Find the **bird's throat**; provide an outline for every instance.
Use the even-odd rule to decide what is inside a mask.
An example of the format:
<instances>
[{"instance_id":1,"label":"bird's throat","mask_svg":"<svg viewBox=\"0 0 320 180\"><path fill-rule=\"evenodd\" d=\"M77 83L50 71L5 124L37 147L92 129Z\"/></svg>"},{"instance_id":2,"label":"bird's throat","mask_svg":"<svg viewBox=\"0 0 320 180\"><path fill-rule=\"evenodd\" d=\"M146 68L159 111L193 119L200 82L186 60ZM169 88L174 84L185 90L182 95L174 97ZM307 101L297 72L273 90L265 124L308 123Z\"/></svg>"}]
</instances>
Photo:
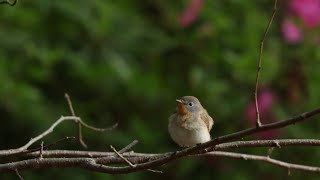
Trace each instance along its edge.
<instances>
[{"instance_id":1,"label":"bird's throat","mask_svg":"<svg viewBox=\"0 0 320 180\"><path fill-rule=\"evenodd\" d=\"M179 103L177 107L177 111L179 115L185 115L189 112L188 111L186 107L183 103Z\"/></svg>"}]
</instances>

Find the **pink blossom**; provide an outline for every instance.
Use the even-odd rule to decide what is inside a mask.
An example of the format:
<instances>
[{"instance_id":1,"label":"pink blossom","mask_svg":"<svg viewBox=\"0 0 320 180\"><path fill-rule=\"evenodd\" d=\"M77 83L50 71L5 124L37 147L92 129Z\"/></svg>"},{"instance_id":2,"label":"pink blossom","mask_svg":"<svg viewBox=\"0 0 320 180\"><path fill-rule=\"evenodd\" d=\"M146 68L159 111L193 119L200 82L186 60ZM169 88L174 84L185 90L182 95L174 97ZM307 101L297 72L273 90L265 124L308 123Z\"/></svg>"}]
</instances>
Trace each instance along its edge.
<instances>
[{"instance_id":1,"label":"pink blossom","mask_svg":"<svg viewBox=\"0 0 320 180\"><path fill-rule=\"evenodd\" d=\"M258 95L258 103L260 115L263 114L268 114L271 112L272 106L274 102L276 99L274 92L270 89L268 88L263 88L265 89L261 89L260 93ZM255 102L253 101L247 106L246 111L246 116L248 119L250 121L255 123L256 119L256 113Z\"/></svg>"},{"instance_id":2,"label":"pink blossom","mask_svg":"<svg viewBox=\"0 0 320 180\"><path fill-rule=\"evenodd\" d=\"M301 33L299 28L295 25L293 21L287 18L283 20L282 27L282 33L284 37L284 38L288 43L292 43L292 44L300 42L302 37L302 33Z\"/></svg>"},{"instance_id":3,"label":"pink blossom","mask_svg":"<svg viewBox=\"0 0 320 180\"><path fill-rule=\"evenodd\" d=\"M258 101L259 109L261 113L270 112L273 104L274 103L276 98L274 93L271 89L267 88L265 88L261 90Z\"/></svg>"},{"instance_id":4,"label":"pink blossom","mask_svg":"<svg viewBox=\"0 0 320 180\"><path fill-rule=\"evenodd\" d=\"M267 123L271 123L275 121L275 119L276 119L272 113L272 107L274 103L276 100L276 96L274 92L269 88L265 87L260 90L260 92L258 96L258 103L259 107L260 119L263 124ZM256 115L255 102L253 101L251 102L250 102L246 109L245 115L251 125L255 125L256 123ZM279 137L280 133L276 130L271 130L269 131L262 132L256 134L256 137L260 139L273 139Z\"/></svg>"},{"instance_id":5,"label":"pink blossom","mask_svg":"<svg viewBox=\"0 0 320 180\"><path fill-rule=\"evenodd\" d=\"M191 25L196 20L199 13L202 8L203 2L203 0L189 0L188 7L187 7L179 18L179 22L182 27L187 27Z\"/></svg>"},{"instance_id":6,"label":"pink blossom","mask_svg":"<svg viewBox=\"0 0 320 180\"><path fill-rule=\"evenodd\" d=\"M289 7L292 12L296 15L300 17L307 27L312 28L313 28L320 24L320 1L318 0L291 0L289 3Z\"/></svg>"}]
</instances>

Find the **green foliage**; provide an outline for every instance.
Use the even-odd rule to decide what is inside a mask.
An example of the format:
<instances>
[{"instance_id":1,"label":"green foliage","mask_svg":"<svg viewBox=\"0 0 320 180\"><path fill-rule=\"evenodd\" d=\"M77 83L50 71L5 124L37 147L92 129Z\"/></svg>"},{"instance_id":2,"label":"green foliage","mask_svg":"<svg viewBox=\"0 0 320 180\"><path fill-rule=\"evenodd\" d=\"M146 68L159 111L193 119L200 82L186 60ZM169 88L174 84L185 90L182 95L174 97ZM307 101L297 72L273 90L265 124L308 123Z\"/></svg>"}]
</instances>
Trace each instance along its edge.
<instances>
[{"instance_id":1,"label":"green foliage","mask_svg":"<svg viewBox=\"0 0 320 180\"><path fill-rule=\"evenodd\" d=\"M111 143L118 149L137 139L141 142L133 149L138 152L160 153L180 149L171 140L167 132L167 119L174 110L176 104L175 99L185 95L196 95L215 119L215 124L212 135L216 136L234 132L250 126L244 115L246 106L252 100L260 41L272 9L272 1L206 1L195 24L187 28L181 28L176 21L183 9L184 1L131 1L127 0L113 1L94 0L90 1L54 1L34 0L32 1L19 1L15 7L0 5L0 106L1 126L0 149L4 149L18 147L45 129L62 115L68 115L68 108L64 98L64 92L68 92L72 99L76 113L89 124L104 128L118 121L119 127L111 132L101 134L84 129L84 137L91 150L106 151ZM272 87L278 94L278 104L273 108L278 120L295 115L319 105L320 81L318 71L320 53L313 44L306 47L286 45L280 36L280 25L285 8L281 7L265 43L260 84ZM79 169L30 171L20 173L27 179L41 179L53 177L81 179L162 179L166 178L173 179L197 178L206 179L221 178L240 179L256 179L262 176L276 178L287 177L287 172L276 167L259 162L249 162L237 160L195 158L182 160L163 167L164 174L160 175L147 172L116 176L87 172ZM305 77L300 94L300 101L292 104L287 94L291 90L285 73L293 63L293 58L299 60ZM281 130L281 137L292 138L317 138L317 126L320 122L310 121L303 124ZM297 152L288 150L284 154L280 148L276 157L289 161L314 163L320 154L313 149L308 149L309 153L302 157L295 156ZM70 123L58 127L57 131L43 141L49 143L66 136L75 135L75 125ZM56 148L82 149L75 141L67 145L60 145ZM292 172L290 178L299 179L306 174ZM252 154L260 150L250 150ZM5 175L13 179L15 175Z\"/></svg>"}]
</instances>

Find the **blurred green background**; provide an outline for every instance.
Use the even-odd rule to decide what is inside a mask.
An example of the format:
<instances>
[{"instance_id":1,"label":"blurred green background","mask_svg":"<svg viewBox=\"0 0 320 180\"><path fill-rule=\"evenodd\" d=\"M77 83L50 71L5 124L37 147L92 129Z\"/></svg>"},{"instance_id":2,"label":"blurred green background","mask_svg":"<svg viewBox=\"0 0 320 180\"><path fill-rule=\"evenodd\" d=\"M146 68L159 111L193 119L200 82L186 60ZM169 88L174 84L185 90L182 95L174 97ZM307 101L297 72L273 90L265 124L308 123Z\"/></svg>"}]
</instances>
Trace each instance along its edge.
<instances>
[{"instance_id":1,"label":"blurred green background","mask_svg":"<svg viewBox=\"0 0 320 180\"><path fill-rule=\"evenodd\" d=\"M135 139L139 140L139 144L132 149L137 152L159 153L181 149L170 138L167 131L168 116L174 111L176 104L175 99L188 95L196 95L216 121L212 133L213 137L238 131L253 126L254 119L252 102L260 40L272 11L273 2L269 0L254 1L244 0L209 1L189 0L168 1L158 0L127 0L109 1L97 0L87 1L71 0L67 1L21 0L13 7L6 5L0 5L0 113L1 123L0 149L5 149L18 147L45 130L62 115L69 115L68 107L64 97L65 92L70 93L76 113L87 123L99 127L107 127L119 121L118 129L105 133L94 132L84 128L84 138L89 150L108 151L111 144L119 150ZM281 120L315 108L319 105L320 93L319 65L320 61L319 40L319 27L307 28L295 13L290 11L289 1L280 1L278 12L265 43L261 76L260 100L263 122L272 122ZM307 172L292 171L289 177L287 170L266 163L222 158L187 158L172 162L159 168L164 174L145 172L122 175L112 175L90 172L80 169L44 169L20 172L25 179L151 179L259 179L278 179L282 178L301 179L312 179L318 176ZM253 136L245 139L296 138L319 138L319 121L314 118L290 127ZM292 147L273 150L272 157L289 162L320 166L320 150L315 147ZM66 122L60 125L54 133L44 139L47 144L66 136L73 136L77 133L75 124ZM286 40L287 32L283 23L286 18L292 19L300 30L298 41ZM51 149L83 149L75 140L57 145ZM264 155L268 152L268 148L250 148L235 151ZM0 179L17 179L15 174L1 175ZM33 147L38 147L41 142L37 142ZM9 161L2 159L1 164Z\"/></svg>"}]
</instances>

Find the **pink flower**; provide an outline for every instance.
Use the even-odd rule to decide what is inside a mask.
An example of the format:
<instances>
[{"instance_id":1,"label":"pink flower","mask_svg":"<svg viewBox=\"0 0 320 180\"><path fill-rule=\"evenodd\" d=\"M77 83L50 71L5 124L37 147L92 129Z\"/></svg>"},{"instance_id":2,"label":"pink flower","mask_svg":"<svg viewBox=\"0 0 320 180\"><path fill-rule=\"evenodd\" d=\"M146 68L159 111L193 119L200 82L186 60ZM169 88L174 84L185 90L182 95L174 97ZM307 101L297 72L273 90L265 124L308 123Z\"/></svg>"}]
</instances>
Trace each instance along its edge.
<instances>
[{"instance_id":1,"label":"pink flower","mask_svg":"<svg viewBox=\"0 0 320 180\"><path fill-rule=\"evenodd\" d=\"M289 3L289 7L290 9L293 13L301 18L307 27L312 28L313 28L320 24L320 1L318 0L291 0Z\"/></svg>"},{"instance_id":2,"label":"pink flower","mask_svg":"<svg viewBox=\"0 0 320 180\"><path fill-rule=\"evenodd\" d=\"M274 93L271 89L267 88L263 88L260 92L260 96L258 93L258 100L259 110L260 116L264 114L270 114L271 112L272 106L276 99L276 97ZM256 115L255 102L253 101L247 106L246 111L246 116L250 122L251 122L254 124L256 120Z\"/></svg>"},{"instance_id":3,"label":"pink flower","mask_svg":"<svg viewBox=\"0 0 320 180\"><path fill-rule=\"evenodd\" d=\"M260 119L263 124L267 123L271 123L275 121L276 119L274 115L272 113L272 107L274 103L276 100L276 96L274 92L269 88L265 87L260 89L260 95L258 95L258 102L260 115ZM245 114L246 117L251 125L254 126L256 123L256 115L255 102L253 101L251 102L250 102L246 109ZM271 131L266 131L255 134L255 136L259 139L274 139L279 137L281 133L277 130L269 130Z\"/></svg>"},{"instance_id":4,"label":"pink flower","mask_svg":"<svg viewBox=\"0 0 320 180\"><path fill-rule=\"evenodd\" d=\"M301 33L299 28L295 25L293 21L287 18L285 18L282 24L282 33L284 37L285 40L289 43L294 44L300 42L302 37L302 33Z\"/></svg>"},{"instance_id":5,"label":"pink flower","mask_svg":"<svg viewBox=\"0 0 320 180\"><path fill-rule=\"evenodd\" d=\"M259 109L261 113L269 113L271 110L272 106L275 101L276 98L274 92L270 89L269 88L265 88L261 90L258 101Z\"/></svg>"},{"instance_id":6,"label":"pink flower","mask_svg":"<svg viewBox=\"0 0 320 180\"><path fill-rule=\"evenodd\" d=\"M187 27L191 25L196 19L201 9L203 4L203 0L190 0L188 6L184 11L180 17L179 18L179 22L182 27Z\"/></svg>"}]
</instances>

